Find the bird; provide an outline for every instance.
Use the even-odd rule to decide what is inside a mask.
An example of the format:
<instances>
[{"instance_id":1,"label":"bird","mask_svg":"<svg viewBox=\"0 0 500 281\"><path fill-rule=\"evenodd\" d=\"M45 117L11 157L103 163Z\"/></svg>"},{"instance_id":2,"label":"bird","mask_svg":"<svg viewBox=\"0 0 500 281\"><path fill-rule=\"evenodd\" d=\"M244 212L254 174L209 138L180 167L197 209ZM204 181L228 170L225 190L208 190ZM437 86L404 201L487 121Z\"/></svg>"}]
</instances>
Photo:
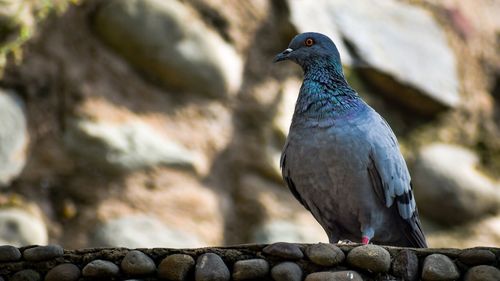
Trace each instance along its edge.
<instances>
[{"instance_id":1,"label":"bird","mask_svg":"<svg viewBox=\"0 0 500 281\"><path fill-rule=\"evenodd\" d=\"M340 55L333 41L324 34L313 32L307 32L296 35L284 51L276 55L273 62L291 61L299 65L303 71L303 80L295 106L290 127L281 156L280 165L283 178L294 196L314 217L325 230L330 243L345 242L419 248L426 248L427 244L420 220L412 189L411 178L405 161L401 153L397 139L391 128L382 116L369 106L347 82L342 67Z\"/></svg>"}]
</instances>

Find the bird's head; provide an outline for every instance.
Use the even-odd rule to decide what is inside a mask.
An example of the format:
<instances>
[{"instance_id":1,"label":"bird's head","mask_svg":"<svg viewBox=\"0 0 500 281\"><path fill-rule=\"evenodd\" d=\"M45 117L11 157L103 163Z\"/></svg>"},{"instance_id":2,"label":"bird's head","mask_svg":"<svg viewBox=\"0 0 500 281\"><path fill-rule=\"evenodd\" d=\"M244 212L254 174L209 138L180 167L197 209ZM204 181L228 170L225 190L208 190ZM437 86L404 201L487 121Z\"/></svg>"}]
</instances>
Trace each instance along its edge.
<instances>
[{"instance_id":1,"label":"bird's head","mask_svg":"<svg viewBox=\"0 0 500 281\"><path fill-rule=\"evenodd\" d=\"M330 38L320 33L310 32L302 33L294 37L290 43L287 49L280 53L274 58L274 62L289 60L293 61L298 64L304 69L316 64L320 64L326 62L341 67L340 56L336 46Z\"/></svg>"}]
</instances>

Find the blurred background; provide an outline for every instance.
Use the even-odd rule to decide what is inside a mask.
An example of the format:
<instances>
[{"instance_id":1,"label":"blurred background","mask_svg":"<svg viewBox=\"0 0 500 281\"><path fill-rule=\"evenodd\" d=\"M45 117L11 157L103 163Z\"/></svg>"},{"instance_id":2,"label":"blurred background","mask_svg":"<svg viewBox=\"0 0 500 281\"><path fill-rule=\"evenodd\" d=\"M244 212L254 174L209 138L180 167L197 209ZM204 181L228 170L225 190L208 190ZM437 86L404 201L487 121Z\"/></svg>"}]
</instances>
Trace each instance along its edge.
<instances>
[{"instance_id":1,"label":"blurred background","mask_svg":"<svg viewBox=\"0 0 500 281\"><path fill-rule=\"evenodd\" d=\"M100 246L149 247L188 247L284 241L303 242L327 241L326 235L309 213L295 200L282 181L278 163L302 77L301 69L292 63L271 64L273 56L286 48L292 36L305 31L320 31L330 36L339 48L349 83L390 123L397 136L409 166L425 232L431 247L500 246L500 16L500 0L424 0L346 1L266 0L244 1L214 0L1 0L0 13L0 243L16 245L57 243L69 248Z\"/></svg>"}]
</instances>

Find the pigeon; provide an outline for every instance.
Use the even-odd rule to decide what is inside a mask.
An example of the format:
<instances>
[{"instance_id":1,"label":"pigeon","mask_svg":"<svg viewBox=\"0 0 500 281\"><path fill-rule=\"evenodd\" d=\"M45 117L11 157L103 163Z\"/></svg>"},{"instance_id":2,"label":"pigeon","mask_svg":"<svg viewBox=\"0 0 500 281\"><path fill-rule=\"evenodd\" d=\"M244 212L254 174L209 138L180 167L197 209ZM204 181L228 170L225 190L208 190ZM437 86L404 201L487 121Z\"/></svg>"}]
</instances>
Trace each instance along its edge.
<instances>
[{"instance_id":1,"label":"pigeon","mask_svg":"<svg viewBox=\"0 0 500 281\"><path fill-rule=\"evenodd\" d=\"M349 242L366 244L370 243L395 246L421 248L427 247L426 239L423 232L413 194L410 175L395 135L386 121L358 95L345 79L339 53L333 41L322 33L308 32L294 36L287 49L275 56L274 62L289 60L298 64L304 72L303 82L297 99L289 132L282 153L280 163L283 178L294 196L314 217L327 233L330 243Z\"/></svg>"}]
</instances>

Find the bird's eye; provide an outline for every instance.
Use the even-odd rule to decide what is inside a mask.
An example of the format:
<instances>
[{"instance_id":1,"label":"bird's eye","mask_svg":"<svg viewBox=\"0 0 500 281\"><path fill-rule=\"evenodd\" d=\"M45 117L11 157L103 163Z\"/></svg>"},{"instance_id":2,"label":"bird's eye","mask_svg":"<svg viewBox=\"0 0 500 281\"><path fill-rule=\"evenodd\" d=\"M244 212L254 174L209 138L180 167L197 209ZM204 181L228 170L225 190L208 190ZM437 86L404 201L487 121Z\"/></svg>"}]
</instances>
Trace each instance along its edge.
<instances>
[{"instance_id":1,"label":"bird's eye","mask_svg":"<svg viewBox=\"0 0 500 281\"><path fill-rule=\"evenodd\" d=\"M312 46L314 44L314 40L311 38L307 38L304 42L304 44L308 47Z\"/></svg>"}]
</instances>

